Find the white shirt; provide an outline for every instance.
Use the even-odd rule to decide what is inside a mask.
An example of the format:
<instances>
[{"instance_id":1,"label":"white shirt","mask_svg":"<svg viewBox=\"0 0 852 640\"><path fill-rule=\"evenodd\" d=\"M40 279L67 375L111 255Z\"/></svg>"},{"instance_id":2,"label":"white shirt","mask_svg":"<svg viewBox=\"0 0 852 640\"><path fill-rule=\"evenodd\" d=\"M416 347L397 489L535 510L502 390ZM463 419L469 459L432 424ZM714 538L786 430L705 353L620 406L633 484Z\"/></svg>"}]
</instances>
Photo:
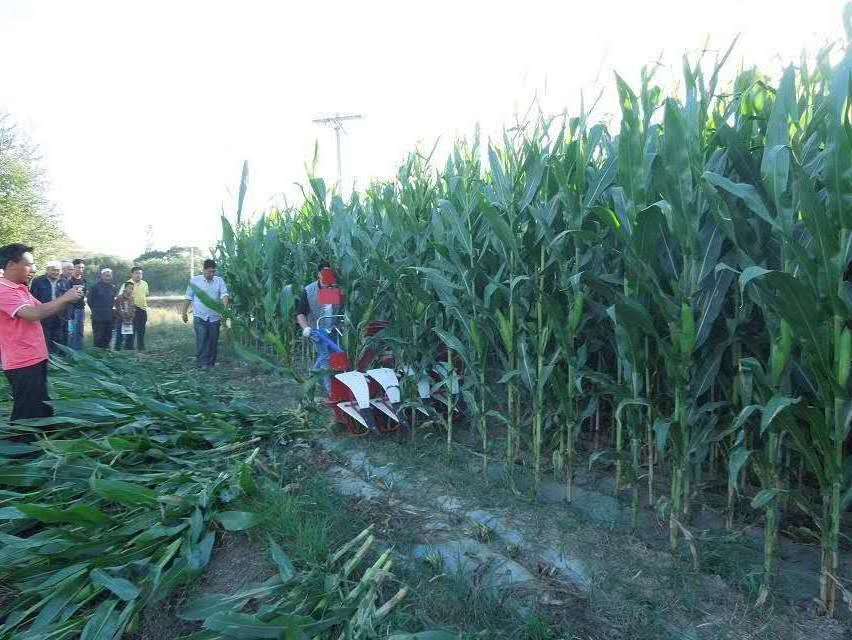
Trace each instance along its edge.
<instances>
[{"instance_id":1,"label":"white shirt","mask_svg":"<svg viewBox=\"0 0 852 640\"><path fill-rule=\"evenodd\" d=\"M198 297L193 289L193 285L203 292L212 299L219 301L228 296L227 288L223 279L215 274L209 282L203 275L192 276L185 298L193 303L193 309L194 317L202 320L215 322L221 320L220 314L208 308Z\"/></svg>"}]
</instances>

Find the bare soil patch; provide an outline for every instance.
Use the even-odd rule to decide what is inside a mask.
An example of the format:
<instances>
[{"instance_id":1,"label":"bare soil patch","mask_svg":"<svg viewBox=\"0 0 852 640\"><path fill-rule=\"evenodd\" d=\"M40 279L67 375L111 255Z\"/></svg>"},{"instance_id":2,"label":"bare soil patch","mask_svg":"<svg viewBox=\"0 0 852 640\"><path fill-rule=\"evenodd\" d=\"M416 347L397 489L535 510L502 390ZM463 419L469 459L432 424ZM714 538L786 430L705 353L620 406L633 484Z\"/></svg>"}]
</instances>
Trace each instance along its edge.
<instances>
[{"instance_id":1,"label":"bare soil patch","mask_svg":"<svg viewBox=\"0 0 852 640\"><path fill-rule=\"evenodd\" d=\"M564 503L558 482L550 483L537 501L508 491L497 469L480 479L470 473L477 460L447 462L435 448L424 450L423 445L370 438L341 437L320 439L320 446L339 463L325 470L346 467L352 474L343 484L361 514L380 520L389 539L405 539L416 557L444 568L456 553L463 567L464 556L479 556L479 563L466 572L481 585L495 585L478 577L486 564L520 567L506 579L517 584L522 569L533 576L535 596L525 613L545 616L554 628L585 638L660 639L664 638L770 640L839 640L852 638L847 622L817 616L806 595L816 578L806 568L781 565L795 574L802 590L797 600L787 589L769 609L754 609L753 596L742 582L748 575L746 564L760 562L760 550L736 537L718 540L708 533L700 541L708 553L696 573L687 549L682 558L673 558L665 547L666 537L652 509L644 508L641 531L630 531L625 506L615 497L599 492L592 474L580 478L577 500L571 506ZM785 557L798 560L812 550L785 540ZM467 481L453 481L453 463L460 467ZM781 583L788 587L791 581L782 575ZM441 526L426 526L437 521Z\"/></svg>"},{"instance_id":2,"label":"bare soil patch","mask_svg":"<svg viewBox=\"0 0 852 640\"><path fill-rule=\"evenodd\" d=\"M226 532L219 537L209 564L198 581L189 587L178 592L164 602L144 609L137 640L173 640L194 632L200 628L198 624L180 619L179 614L184 605L197 595L218 594L233 594L251 585L261 583L275 573L275 568L269 559L265 546L245 535Z\"/></svg>"}]
</instances>

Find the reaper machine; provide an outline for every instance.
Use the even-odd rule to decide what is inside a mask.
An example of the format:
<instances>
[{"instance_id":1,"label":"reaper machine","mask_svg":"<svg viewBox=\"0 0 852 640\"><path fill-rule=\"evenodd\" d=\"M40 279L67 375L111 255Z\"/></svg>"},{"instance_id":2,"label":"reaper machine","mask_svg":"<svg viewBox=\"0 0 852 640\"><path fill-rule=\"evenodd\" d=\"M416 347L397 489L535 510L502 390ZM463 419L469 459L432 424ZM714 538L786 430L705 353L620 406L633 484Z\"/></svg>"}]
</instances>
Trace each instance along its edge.
<instances>
[{"instance_id":1,"label":"reaper machine","mask_svg":"<svg viewBox=\"0 0 852 640\"><path fill-rule=\"evenodd\" d=\"M330 354L331 385L327 403L334 413L336 422L340 423L352 435L378 434L409 430L409 418L413 416L413 410L403 411L400 384L401 377L412 377L416 375L411 368L395 363L393 353L366 348L354 367L340 343L343 334L339 326L329 329L321 328L322 321L331 318L346 319L343 314L321 316L316 319L316 327L311 330L311 339L328 347ZM460 395L458 378L453 385L439 384L446 376L446 351L436 354L436 364L430 375L419 375L416 385L421 404L417 411L429 415L423 406L433 402L437 408L449 406L447 394ZM344 293L338 286L336 276L331 269L325 269L320 273L322 286L319 293L319 304L343 307ZM369 338L380 334L389 324L384 321L375 321L368 324L364 336ZM457 407L461 405L459 396L455 403Z\"/></svg>"}]
</instances>

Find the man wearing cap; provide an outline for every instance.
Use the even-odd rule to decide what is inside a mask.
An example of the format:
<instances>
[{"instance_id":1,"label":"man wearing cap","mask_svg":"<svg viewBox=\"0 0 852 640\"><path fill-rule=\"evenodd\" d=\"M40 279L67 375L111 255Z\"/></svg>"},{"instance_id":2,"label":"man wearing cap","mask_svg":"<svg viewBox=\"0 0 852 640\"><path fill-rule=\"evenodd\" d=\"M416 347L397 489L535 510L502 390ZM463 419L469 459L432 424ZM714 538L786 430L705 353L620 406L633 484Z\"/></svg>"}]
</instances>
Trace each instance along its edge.
<instances>
[{"instance_id":1,"label":"man wearing cap","mask_svg":"<svg viewBox=\"0 0 852 640\"><path fill-rule=\"evenodd\" d=\"M91 313L91 318L94 346L98 348L109 348L114 326L114 307L117 290L113 282L113 273L111 269L105 268L100 271L99 281L88 290L87 300Z\"/></svg>"},{"instance_id":2,"label":"man wearing cap","mask_svg":"<svg viewBox=\"0 0 852 640\"><path fill-rule=\"evenodd\" d=\"M32 280L31 289L32 295L43 304L55 301L63 294L61 283L61 261L52 261L47 263L45 274ZM57 344L65 344L63 326L64 317L59 315L53 315L42 320L42 327L49 353L55 353Z\"/></svg>"},{"instance_id":3,"label":"man wearing cap","mask_svg":"<svg viewBox=\"0 0 852 640\"><path fill-rule=\"evenodd\" d=\"M328 286L323 280L323 271L330 270L330 264L326 259L319 262L317 273L317 279L305 287L302 291L295 310L297 323L302 330L303 337L310 338L313 327L330 330L337 324L337 316L340 312L340 307L333 304L322 304L320 291ZM329 369L331 352L326 344L321 342L315 342L316 360L311 371L322 374L322 382L327 394L331 389L331 378L326 374Z\"/></svg>"},{"instance_id":4,"label":"man wearing cap","mask_svg":"<svg viewBox=\"0 0 852 640\"><path fill-rule=\"evenodd\" d=\"M74 269L73 263L70 261L61 261L61 279L63 282L68 281L72 277Z\"/></svg>"},{"instance_id":5,"label":"man wearing cap","mask_svg":"<svg viewBox=\"0 0 852 640\"><path fill-rule=\"evenodd\" d=\"M4 270L0 281L0 361L12 391L13 407L10 421L16 421L22 419L48 417L54 412L48 403L47 378L48 351L42 326L44 320L63 313L66 306L78 300L82 294L76 286L52 301L42 304L27 287L35 268L33 263L32 248L18 243L0 247L0 269Z\"/></svg>"}]
</instances>

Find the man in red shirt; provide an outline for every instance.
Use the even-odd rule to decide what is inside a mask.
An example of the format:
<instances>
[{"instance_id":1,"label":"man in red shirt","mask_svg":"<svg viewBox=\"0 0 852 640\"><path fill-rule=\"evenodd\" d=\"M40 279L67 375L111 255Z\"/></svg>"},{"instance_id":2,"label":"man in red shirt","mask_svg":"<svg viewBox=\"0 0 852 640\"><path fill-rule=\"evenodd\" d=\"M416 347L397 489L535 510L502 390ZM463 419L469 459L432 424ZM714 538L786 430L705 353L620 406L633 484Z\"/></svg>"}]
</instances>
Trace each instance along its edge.
<instances>
[{"instance_id":1,"label":"man in red shirt","mask_svg":"<svg viewBox=\"0 0 852 640\"><path fill-rule=\"evenodd\" d=\"M46 417L53 415L52 407L45 402L50 400L47 391L47 369L48 353L41 322L45 319L62 313L66 306L80 299L83 293L76 286L53 301L43 304L33 297L27 286L35 271L31 247L21 244L10 244L0 248L0 269L4 269L4 275L0 280L0 359L5 374L12 390L13 408L10 420Z\"/></svg>"}]
</instances>

